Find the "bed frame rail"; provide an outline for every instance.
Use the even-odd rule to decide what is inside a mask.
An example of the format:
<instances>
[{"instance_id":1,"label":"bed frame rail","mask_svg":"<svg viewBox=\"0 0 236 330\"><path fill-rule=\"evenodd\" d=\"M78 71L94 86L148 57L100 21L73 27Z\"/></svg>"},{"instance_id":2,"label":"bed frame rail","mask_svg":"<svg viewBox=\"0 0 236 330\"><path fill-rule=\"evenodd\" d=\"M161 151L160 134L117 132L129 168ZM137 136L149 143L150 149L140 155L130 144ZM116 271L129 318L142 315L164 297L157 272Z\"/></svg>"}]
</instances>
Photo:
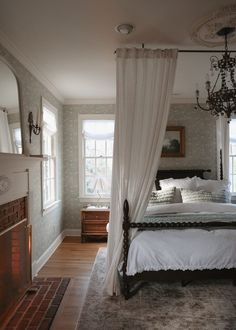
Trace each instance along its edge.
<instances>
[{"instance_id":1,"label":"bed frame rail","mask_svg":"<svg viewBox=\"0 0 236 330\"><path fill-rule=\"evenodd\" d=\"M123 206L123 256L122 277L121 286L122 292L127 300L134 295L143 284L134 286L139 281L152 281L171 280L190 281L194 279L215 278L228 278L233 279L235 286L236 282L236 268L232 269L225 269L219 270L215 269L211 270L179 271L172 270L164 271L153 271L149 272L147 271L131 276L127 276L127 265L130 242L129 231L134 228L141 229L167 229L200 228L200 229L211 228L225 228L236 229L236 222L222 222L218 221L202 223L204 222L188 222L174 223L158 222L154 223L144 222L138 223L130 222L129 213L129 205L126 199Z\"/></svg>"}]
</instances>

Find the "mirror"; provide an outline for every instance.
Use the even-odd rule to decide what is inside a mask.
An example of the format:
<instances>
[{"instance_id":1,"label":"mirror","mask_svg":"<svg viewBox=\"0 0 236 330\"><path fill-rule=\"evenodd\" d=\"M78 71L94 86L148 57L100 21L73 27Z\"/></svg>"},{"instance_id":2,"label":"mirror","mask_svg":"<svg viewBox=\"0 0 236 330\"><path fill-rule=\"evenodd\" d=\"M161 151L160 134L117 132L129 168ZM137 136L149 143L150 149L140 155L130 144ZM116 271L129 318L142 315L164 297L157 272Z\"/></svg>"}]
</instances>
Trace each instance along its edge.
<instances>
[{"instance_id":1,"label":"mirror","mask_svg":"<svg viewBox=\"0 0 236 330\"><path fill-rule=\"evenodd\" d=\"M22 139L21 118L19 96L18 82L14 73L12 69L0 57L0 152L5 153L12 153L21 154L23 153L22 146Z\"/></svg>"}]
</instances>

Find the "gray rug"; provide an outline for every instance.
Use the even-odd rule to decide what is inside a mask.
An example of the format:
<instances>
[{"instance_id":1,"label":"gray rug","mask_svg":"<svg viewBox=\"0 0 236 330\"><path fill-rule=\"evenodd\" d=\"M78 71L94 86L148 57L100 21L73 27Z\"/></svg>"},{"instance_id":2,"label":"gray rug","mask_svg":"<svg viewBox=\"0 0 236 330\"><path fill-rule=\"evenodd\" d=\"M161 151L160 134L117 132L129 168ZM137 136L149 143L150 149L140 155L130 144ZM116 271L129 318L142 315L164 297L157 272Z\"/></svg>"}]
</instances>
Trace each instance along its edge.
<instances>
[{"instance_id":1,"label":"gray rug","mask_svg":"<svg viewBox=\"0 0 236 330\"><path fill-rule=\"evenodd\" d=\"M98 253L95 261L86 297L78 326L78 330L109 329L113 330L124 329L131 329L136 330L143 329L147 330L155 329L162 330L183 329L200 330L207 329L211 330L215 329L219 330L223 329L232 330L236 329L236 287L232 285L231 281L215 281L193 282L186 287L181 287L181 283L150 283L146 285L133 297L126 301L123 296L115 297L110 297L103 294L103 283L105 271L105 266L106 248L101 248Z\"/></svg>"}]
</instances>

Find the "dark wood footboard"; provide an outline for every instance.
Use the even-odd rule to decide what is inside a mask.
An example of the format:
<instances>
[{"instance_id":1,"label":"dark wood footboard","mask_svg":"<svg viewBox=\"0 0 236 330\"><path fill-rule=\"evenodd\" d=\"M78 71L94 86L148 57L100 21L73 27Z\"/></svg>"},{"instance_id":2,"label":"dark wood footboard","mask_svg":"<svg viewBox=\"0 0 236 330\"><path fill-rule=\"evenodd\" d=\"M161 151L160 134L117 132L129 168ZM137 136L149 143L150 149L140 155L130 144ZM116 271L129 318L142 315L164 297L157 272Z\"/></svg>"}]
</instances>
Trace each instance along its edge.
<instances>
[{"instance_id":1,"label":"dark wood footboard","mask_svg":"<svg viewBox=\"0 0 236 330\"><path fill-rule=\"evenodd\" d=\"M133 276L127 276L127 266L129 249L130 243L129 232L131 228L144 229L167 229L200 228L200 229L209 228L225 228L236 229L236 222L222 222L218 221L202 223L204 222L186 222L176 223L158 222L154 223L142 222L140 223L130 222L129 213L129 205L127 200L125 200L123 208L124 215L123 219L123 261L121 283L122 292L125 298L128 299L137 292L139 288L143 285L143 282L152 281L181 281L183 284L193 280L198 280L212 278L232 279L235 286L236 281L236 268L217 270L219 269L207 270L196 270L192 271L188 270L185 271L177 270L145 271L141 273L138 273Z\"/></svg>"}]
</instances>

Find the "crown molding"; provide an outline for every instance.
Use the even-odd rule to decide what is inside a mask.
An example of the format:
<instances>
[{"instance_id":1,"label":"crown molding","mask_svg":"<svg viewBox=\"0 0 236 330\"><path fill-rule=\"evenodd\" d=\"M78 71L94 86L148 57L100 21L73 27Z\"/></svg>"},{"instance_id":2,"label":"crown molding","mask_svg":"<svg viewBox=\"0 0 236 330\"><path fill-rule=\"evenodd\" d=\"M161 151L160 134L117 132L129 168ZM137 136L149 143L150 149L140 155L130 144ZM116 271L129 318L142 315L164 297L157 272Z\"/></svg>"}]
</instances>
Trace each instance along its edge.
<instances>
[{"instance_id":1,"label":"crown molding","mask_svg":"<svg viewBox=\"0 0 236 330\"><path fill-rule=\"evenodd\" d=\"M60 102L64 103L64 98L54 85L48 80L44 74L40 72L40 71L31 61L27 56L23 54L7 36L1 31L0 32L0 42L20 63L46 87Z\"/></svg>"},{"instance_id":2,"label":"crown molding","mask_svg":"<svg viewBox=\"0 0 236 330\"><path fill-rule=\"evenodd\" d=\"M94 99L90 98L92 99L65 99L64 101L64 105L80 105L99 104L116 104L116 100L115 98L101 99ZM194 104L196 103L196 99L192 98L187 98L172 96L171 101L171 103L182 104Z\"/></svg>"},{"instance_id":3,"label":"crown molding","mask_svg":"<svg viewBox=\"0 0 236 330\"><path fill-rule=\"evenodd\" d=\"M71 105L94 104L116 104L116 99L114 98L110 98L98 99L94 98L82 99L69 99L69 98L64 100L64 105Z\"/></svg>"}]
</instances>

